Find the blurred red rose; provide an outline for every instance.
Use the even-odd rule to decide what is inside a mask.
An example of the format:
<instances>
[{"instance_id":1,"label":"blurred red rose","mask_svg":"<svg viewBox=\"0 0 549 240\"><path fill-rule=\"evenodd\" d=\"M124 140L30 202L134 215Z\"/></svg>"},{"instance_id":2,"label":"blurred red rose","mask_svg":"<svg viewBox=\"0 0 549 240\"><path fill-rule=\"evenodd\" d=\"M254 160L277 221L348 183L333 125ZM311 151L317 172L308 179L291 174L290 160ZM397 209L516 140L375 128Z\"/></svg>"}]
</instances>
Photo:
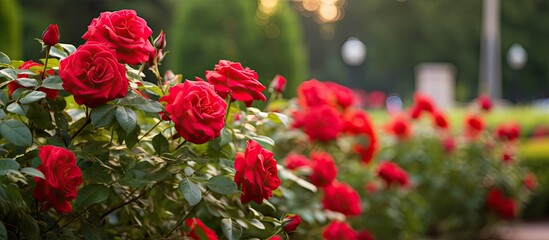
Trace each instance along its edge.
<instances>
[{"instance_id":1,"label":"blurred red rose","mask_svg":"<svg viewBox=\"0 0 549 240\"><path fill-rule=\"evenodd\" d=\"M56 45L58 43L60 35L58 26L55 24L49 24L48 28L43 32L42 39L45 45L52 46Z\"/></svg>"},{"instance_id":2,"label":"blurred red rose","mask_svg":"<svg viewBox=\"0 0 549 240\"><path fill-rule=\"evenodd\" d=\"M309 166L310 164L310 162L308 158L307 157L300 154L292 153L291 153L287 155L285 161L285 167L291 170L294 170L301 167Z\"/></svg>"},{"instance_id":3,"label":"blurred red rose","mask_svg":"<svg viewBox=\"0 0 549 240\"><path fill-rule=\"evenodd\" d=\"M357 137L364 137L368 145L359 143L354 146L353 150L359 154L363 163L368 164L372 160L375 153L378 147L378 140L376 132L374 130L374 126L372 122L365 111L350 109L345 112L344 116L345 128L345 132L356 135L362 134Z\"/></svg>"},{"instance_id":4,"label":"blurred red rose","mask_svg":"<svg viewBox=\"0 0 549 240\"><path fill-rule=\"evenodd\" d=\"M366 191L369 193L374 193L378 191L378 187L376 183L374 182L368 182L365 186Z\"/></svg>"},{"instance_id":5,"label":"blurred red rose","mask_svg":"<svg viewBox=\"0 0 549 240\"><path fill-rule=\"evenodd\" d=\"M356 240L357 238L357 233L345 222L332 221L324 230L322 234L324 240Z\"/></svg>"},{"instance_id":6,"label":"blurred red rose","mask_svg":"<svg viewBox=\"0 0 549 240\"><path fill-rule=\"evenodd\" d=\"M443 112L438 111L434 111L432 114L433 122L434 126L439 128L443 130L447 130L449 128L449 124L446 117Z\"/></svg>"},{"instance_id":7,"label":"blurred red rose","mask_svg":"<svg viewBox=\"0 0 549 240\"><path fill-rule=\"evenodd\" d=\"M45 179L34 177L36 184L34 189L33 196L38 202L45 202L42 208L46 210L52 207L59 213L68 213L72 212L72 207L69 202L77 197L77 189L82 183L82 174L80 169L76 164L76 159L73 153L63 148L49 145L39 147L39 156L42 163L36 168L44 174Z\"/></svg>"},{"instance_id":8,"label":"blurred red rose","mask_svg":"<svg viewBox=\"0 0 549 240\"><path fill-rule=\"evenodd\" d=\"M222 98L226 98L230 94L232 101L240 101L245 103L249 108L254 100L260 100L264 102L266 101L266 97L261 93L267 88L259 82L257 73L249 68L243 68L241 63L228 61L229 60L220 60L218 64L216 64L213 71L209 70L205 72L207 81L214 86L215 90Z\"/></svg>"},{"instance_id":9,"label":"blurred red rose","mask_svg":"<svg viewBox=\"0 0 549 240\"><path fill-rule=\"evenodd\" d=\"M443 139L443 148L444 152L449 153L453 152L456 148L456 146L455 139L451 137L446 137L448 138Z\"/></svg>"},{"instance_id":10,"label":"blurred red rose","mask_svg":"<svg viewBox=\"0 0 549 240\"><path fill-rule=\"evenodd\" d=\"M382 179L383 179L387 186L388 187L389 187L393 185L397 185L403 187L407 187L409 184L409 178L407 172L405 171L401 168L395 163L387 161L384 161L379 164L378 172L377 170L377 175Z\"/></svg>"},{"instance_id":11,"label":"blurred red rose","mask_svg":"<svg viewBox=\"0 0 549 240\"><path fill-rule=\"evenodd\" d=\"M404 140L408 138L411 134L411 127L409 122L405 117L400 115L397 115L393 117L393 118L388 124L384 126L384 128L388 133L393 135L402 140Z\"/></svg>"},{"instance_id":12,"label":"blurred red rose","mask_svg":"<svg viewBox=\"0 0 549 240\"><path fill-rule=\"evenodd\" d=\"M491 99L488 95L483 94L478 97L476 101L478 105L480 108L481 109L487 112L491 110L493 106Z\"/></svg>"},{"instance_id":13,"label":"blurred red rose","mask_svg":"<svg viewBox=\"0 0 549 240\"><path fill-rule=\"evenodd\" d=\"M242 189L241 202L244 204L253 201L261 205L263 199L271 198L273 190L277 189L281 182L278 176L277 164L271 152L262 148L260 144L251 139L246 142L246 149L245 153L237 153L234 164L236 172L234 178L235 183Z\"/></svg>"},{"instance_id":14,"label":"blurred red rose","mask_svg":"<svg viewBox=\"0 0 549 240\"><path fill-rule=\"evenodd\" d=\"M509 150L504 150L504 152L502 154L502 161L507 164L511 164L513 161L514 156L513 155Z\"/></svg>"},{"instance_id":15,"label":"blurred red rose","mask_svg":"<svg viewBox=\"0 0 549 240\"><path fill-rule=\"evenodd\" d=\"M481 134L484 129L484 121L479 117L475 115L470 115L465 118L465 136L466 136L473 139L477 137Z\"/></svg>"},{"instance_id":16,"label":"blurred red rose","mask_svg":"<svg viewBox=\"0 0 549 240\"><path fill-rule=\"evenodd\" d=\"M497 126L496 131L496 136L501 140L508 141L512 142L518 139L520 135L520 127L517 123L513 122L509 122L511 123L504 123Z\"/></svg>"},{"instance_id":17,"label":"blurred red rose","mask_svg":"<svg viewBox=\"0 0 549 240\"><path fill-rule=\"evenodd\" d=\"M169 93L161 98L158 102L167 102L166 110L174 124L177 131L185 140L197 144L201 144L214 139L220 135L221 130L224 126L226 109L227 105L223 99L216 94L213 86L197 77L195 82L187 80L170 88Z\"/></svg>"},{"instance_id":18,"label":"blurred red rose","mask_svg":"<svg viewBox=\"0 0 549 240\"><path fill-rule=\"evenodd\" d=\"M298 102L302 108L315 107L321 105L328 105L334 107L337 105L337 97L334 92L328 89L326 85L322 82L315 79L310 79L312 80L305 81L300 84L297 90L298 98Z\"/></svg>"},{"instance_id":19,"label":"blurred red rose","mask_svg":"<svg viewBox=\"0 0 549 240\"><path fill-rule=\"evenodd\" d=\"M38 70L34 72L40 75L42 74L43 70L43 65L39 63L34 62L30 60L23 63L23 64L18 67L18 69L23 70ZM56 98L58 94L58 90L43 88L42 87L37 90L44 92L45 94L46 92L46 98L50 99L54 99ZM15 81L12 81L8 83L8 92L9 96L11 96L15 90L24 87L20 85ZM29 78L29 74L19 74L18 73L17 78ZM51 69L46 71L47 75L45 75L45 77L48 75L55 75L54 70ZM32 87L25 87L28 89L32 89Z\"/></svg>"},{"instance_id":20,"label":"blurred red rose","mask_svg":"<svg viewBox=\"0 0 549 240\"><path fill-rule=\"evenodd\" d=\"M537 186L537 179L535 174L529 172L529 173L526 174L523 180L523 183L526 188L533 191Z\"/></svg>"},{"instance_id":21,"label":"blurred red rose","mask_svg":"<svg viewBox=\"0 0 549 240\"><path fill-rule=\"evenodd\" d=\"M322 201L323 208L329 210L339 212L348 216L355 216L360 215L361 211L361 201L359 196L357 192L350 186L344 183L335 181L329 185L324 188L324 195Z\"/></svg>"},{"instance_id":22,"label":"blurred red rose","mask_svg":"<svg viewBox=\"0 0 549 240\"><path fill-rule=\"evenodd\" d=\"M151 52L154 52L154 48L148 39L152 35L152 31L147 25L146 21L138 16L134 10L122 10L113 12L102 12L98 18L94 18L88 27L88 31L81 37L89 42L98 42L106 44L108 47L116 50L116 56L118 60L123 63L134 64L142 63L147 61Z\"/></svg>"},{"instance_id":23,"label":"blurred red rose","mask_svg":"<svg viewBox=\"0 0 549 240\"><path fill-rule=\"evenodd\" d=\"M368 108L379 109L385 107L386 95L384 92L380 91L372 91L368 93L366 97L366 105Z\"/></svg>"},{"instance_id":24,"label":"blurred red rose","mask_svg":"<svg viewBox=\"0 0 549 240\"><path fill-rule=\"evenodd\" d=\"M344 126L343 120L339 113L334 109L326 105L321 105L319 106L312 107L305 109L304 116L301 116L300 123L303 128L304 132L308 135L310 140L324 141L328 141L335 140L343 130Z\"/></svg>"},{"instance_id":25,"label":"blurred red rose","mask_svg":"<svg viewBox=\"0 0 549 240\"><path fill-rule=\"evenodd\" d=\"M411 119L417 119L421 116L422 110L421 108L416 105L412 105L414 106L410 107L409 111L409 115Z\"/></svg>"},{"instance_id":26,"label":"blurred red rose","mask_svg":"<svg viewBox=\"0 0 549 240\"><path fill-rule=\"evenodd\" d=\"M422 111L432 113L435 109L433 101L431 97L423 93L419 92L415 92L413 97L415 106Z\"/></svg>"},{"instance_id":27,"label":"blurred red rose","mask_svg":"<svg viewBox=\"0 0 549 240\"><path fill-rule=\"evenodd\" d=\"M269 240L283 240L283 238L281 236L277 235L274 236L268 239Z\"/></svg>"},{"instance_id":28,"label":"blurred red rose","mask_svg":"<svg viewBox=\"0 0 549 240\"><path fill-rule=\"evenodd\" d=\"M336 83L328 81L327 80L324 84L326 88L325 91L332 91L336 97L336 101L339 106L343 109L346 109L354 104L355 100L354 98L354 94L352 90L346 87Z\"/></svg>"},{"instance_id":29,"label":"blurred red rose","mask_svg":"<svg viewBox=\"0 0 549 240\"><path fill-rule=\"evenodd\" d=\"M209 228L198 218L190 218L185 220L185 222L186 226L190 229L188 233L184 234L188 237L189 237L194 240L218 240L218 238L216 234L213 230Z\"/></svg>"},{"instance_id":30,"label":"blurred red rose","mask_svg":"<svg viewBox=\"0 0 549 240\"><path fill-rule=\"evenodd\" d=\"M517 213L517 207L515 203L512 198L505 196L505 193L501 189L497 188L493 188L488 191L488 193L486 197L486 201L488 208L496 213L500 218L508 220L516 217Z\"/></svg>"},{"instance_id":31,"label":"blurred red rose","mask_svg":"<svg viewBox=\"0 0 549 240\"><path fill-rule=\"evenodd\" d=\"M310 177L310 181L315 185L321 187L325 186L333 182L337 175L337 168L333 159L328 153L324 152L315 152L311 154L311 163L312 173Z\"/></svg>"},{"instance_id":32,"label":"blurred red rose","mask_svg":"<svg viewBox=\"0 0 549 240\"><path fill-rule=\"evenodd\" d=\"M79 105L83 104L92 108L106 103L114 99L126 96L129 84L126 75L126 70L124 66L117 61L115 51L100 43L92 43L88 42L80 47L68 57L60 61L59 74L63 81L63 88L68 92L74 95L74 99Z\"/></svg>"},{"instance_id":33,"label":"blurred red rose","mask_svg":"<svg viewBox=\"0 0 549 240\"><path fill-rule=\"evenodd\" d=\"M284 218L282 225L283 230L286 232L294 232L297 228L302 222L302 220L299 215L295 214L291 214Z\"/></svg>"},{"instance_id":34,"label":"blurred red rose","mask_svg":"<svg viewBox=\"0 0 549 240\"><path fill-rule=\"evenodd\" d=\"M277 93L281 93L285 90L287 82L286 78L280 75L276 75L271 82L269 88L270 90L275 92Z\"/></svg>"},{"instance_id":35,"label":"blurred red rose","mask_svg":"<svg viewBox=\"0 0 549 240\"><path fill-rule=\"evenodd\" d=\"M375 238L369 231L365 230L360 230L357 234L357 240L375 240Z\"/></svg>"}]
</instances>

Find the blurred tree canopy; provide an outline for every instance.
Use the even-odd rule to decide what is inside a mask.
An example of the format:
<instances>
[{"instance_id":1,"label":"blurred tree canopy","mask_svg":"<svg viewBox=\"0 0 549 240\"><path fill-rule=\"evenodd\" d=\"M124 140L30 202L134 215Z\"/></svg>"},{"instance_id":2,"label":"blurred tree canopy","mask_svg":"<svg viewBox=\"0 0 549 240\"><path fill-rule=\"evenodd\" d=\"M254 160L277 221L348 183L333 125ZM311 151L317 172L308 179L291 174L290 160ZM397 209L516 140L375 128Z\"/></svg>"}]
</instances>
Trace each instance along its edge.
<instances>
[{"instance_id":1,"label":"blurred tree canopy","mask_svg":"<svg viewBox=\"0 0 549 240\"><path fill-rule=\"evenodd\" d=\"M15 60L21 56L22 45L21 42L22 32L22 28L20 18L20 8L17 0L0 0L0 50Z\"/></svg>"}]
</instances>

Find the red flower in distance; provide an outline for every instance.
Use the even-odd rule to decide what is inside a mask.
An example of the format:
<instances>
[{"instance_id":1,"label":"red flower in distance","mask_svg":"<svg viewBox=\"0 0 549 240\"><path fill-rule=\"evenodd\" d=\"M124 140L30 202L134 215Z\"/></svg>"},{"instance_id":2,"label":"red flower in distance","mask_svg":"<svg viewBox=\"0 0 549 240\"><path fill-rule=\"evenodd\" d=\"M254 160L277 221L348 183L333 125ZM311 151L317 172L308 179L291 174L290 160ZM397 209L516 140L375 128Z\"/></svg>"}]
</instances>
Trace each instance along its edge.
<instances>
[{"instance_id":1,"label":"red flower in distance","mask_svg":"<svg viewBox=\"0 0 549 240\"><path fill-rule=\"evenodd\" d=\"M241 201L244 204L253 201L261 205L263 199L269 199L272 195L272 191L278 188L281 182L278 176L278 172L276 163L271 152L262 148L260 144L251 139L246 142L246 149L245 153L237 153L234 164L236 172L235 174L234 181L242 190Z\"/></svg>"},{"instance_id":2,"label":"red flower in distance","mask_svg":"<svg viewBox=\"0 0 549 240\"><path fill-rule=\"evenodd\" d=\"M526 188L533 191L537 186L537 179L535 174L529 172L529 173L526 174L523 180L523 183Z\"/></svg>"},{"instance_id":3,"label":"red flower in distance","mask_svg":"<svg viewBox=\"0 0 549 240\"><path fill-rule=\"evenodd\" d=\"M52 207L59 213L68 213L72 212L72 207L69 202L77 197L77 187L82 184L82 174L80 169L76 164L76 159L73 153L63 148L49 145L39 147L39 156L42 162L43 163L36 168L44 174L45 179L34 177L34 181L37 183L32 196L39 202L45 202L42 208L46 210Z\"/></svg>"},{"instance_id":4,"label":"red flower in distance","mask_svg":"<svg viewBox=\"0 0 549 240\"><path fill-rule=\"evenodd\" d=\"M514 158L512 153L508 150L505 150L502 155L502 161L507 164L511 164L513 162L513 158Z\"/></svg>"},{"instance_id":5,"label":"red flower in distance","mask_svg":"<svg viewBox=\"0 0 549 240\"><path fill-rule=\"evenodd\" d=\"M350 109L345 112L343 116L344 124L344 128L345 132L356 135L363 134L370 134L375 131L373 131L373 123L367 113L364 111L356 109Z\"/></svg>"},{"instance_id":6,"label":"red flower in distance","mask_svg":"<svg viewBox=\"0 0 549 240\"><path fill-rule=\"evenodd\" d=\"M322 105L337 106L337 97L334 92L328 89L324 83L315 79L310 79L312 80L305 81L301 83L297 90L298 102L302 108L314 107Z\"/></svg>"},{"instance_id":7,"label":"red flower in distance","mask_svg":"<svg viewBox=\"0 0 549 240\"><path fill-rule=\"evenodd\" d=\"M114 99L126 96L129 84L126 74L125 66L117 61L115 51L100 43L92 43L88 42L80 47L68 57L60 61L59 74L63 81L63 88L74 96L75 101L80 105L85 105L92 108L106 103Z\"/></svg>"},{"instance_id":8,"label":"red flower in distance","mask_svg":"<svg viewBox=\"0 0 549 240\"><path fill-rule=\"evenodd\" d=\"M243 68L241 64L237 62L233 62L226 60L220 60L218 64L216 64L213 71L209 70L205 72L207 81L214 86L215 90L222 98L226 98L230 94L232 101L240 101L245 103L249 108L254 100L260 100L264 102L266 101L266 97L261 93L267 88L259 82L257 73L249 68Z\"/></svg>"},{"instance_id":9,"label":"red flower in distance","mask_svg":"<svg viewBox=\"0 0 549 240\"><path fill-rule=\"evenodd\" d=\"M513 122L509 123L506 123L498 125L496 129L496 136L500 139L506 141L512 142L518 139L520 135L520 127L517 123Z\"/></svg>"},{"instance_id":10,"label":"red flower in distance","mask_svg":"<svg viewBox=\"0 0 549 240\"><path fill-rule=\"evenodd\" d=\"M493 105L491 99L488 95L483 94L478 97L476 101L478 105L480 108L481 109L487 112L488 112L492 109Z\"/></svg>"},{"instance_id":11,"label":"red flower in distance","mask_svg":"<svg viewBox=\"0 0 549 240\"><path fill-rule=\"evenodd\" d=\"M324 230L322 234L324 240L356 240L357 238L357 234L355 230L354 230L345 222L332 221Z\"/></svg>"},{"instance_id":12,"label":"red flower in distance","mask_svg":"<svg viewBox=\"0 0 549 240\"><path fill-rule=\"evenodd\" d=\"M327 80L324 84L326 88L325 91L332 91L336 97L337 104L343 109L346 109L354 104L355 99L354 98L354 94L351 89L348 88L336 83L328 81Z\"/></svg>"},{"instance_id":13,"label":"red flower in distance","mask_svg":"<svg viewBox=\"0 0 549 240\"><path fill-rule=\"evenodd\" d=\"M55 24L50 24L47 29L43 32L42 39L45 45L52 46L56 45L58 43L60 35L58 26Z\"/></svg>"},{"instance_id":14,"label":"red flower in distance","mask_svg":"<svg viewBox=\"0 0 549 240\"><path fill-rule=\"evenodd\" d=\"M18 67L18 69L23 70L36 70L35 72L40 75L42 74L43 70L43 65L39 63L34 62L30 60L23 63L23 64ZM58 90L43 88L42 87L37 90L44 92L45 94L46 92L46 98L50 99L54 99L56 98L58 94ZM11 96L15 90L24 87L20 85L15 81L12 81L8 83L8 92L9 96ZM17 78L27 78L30 76L27 74L19 74L18 73ZM54 75L54 70L51 69L46 71L47 75ZM32 89L32 87L28 87L27 89Z\"/></svg>"},{"instance_id":15,"label":"red flower in distance","mask_svg":"<svg viewBox=\"0 0 549 240\"><path fill-rule=\"evenodd\" d=\"M470 138L474 138L473 139L477 137L481 134L484 129L484 121L479 117L475 115L470 115L465 118L465 135Z\"/></svg>"},{"instance_id":16,"label":"red flower in distance","mask_svg":"<svg viewBox=\"0 0 549 240\"><path fill-rule=\"evenodd\" d=\"M369 231L365 230L360 230L357 234L357 240L375 240L375 238Z\"/></svg>"},{"instance_id":17,"label":"red flower in distance","mask_svg":"<svg viewBox=\"0 0 549 240\"><path fill-rule=\"evenodd\" d=\"M152 35L152 31L147 25L146 21L138 16L134 10L122 10L113 12L102 12L98 18L94 18L88 27L88 31L81 37L88 41L100 42L105 44L110 48L115 49L118 61L130 64L138 64L147 61L151 52L154 52L154 48L148 39Z\"/></svg>"},{"instance_id":18,"label":"red flower in distance","mask_svg":"<svg viewBox=\"0 0 549 240\"><path fill-rule=\"evenodd\" d=\"M387 132L393 135L402 140L407 139L411 134L411 127L409 122L405 117L396 115L385 127L384 127Z\"/></svg>"},{"instance_id":19,"label":"red flower in distance","mask_svg":"<svg viewBox=\"0 0 549 240\"><path fill-rule=\"evenodd\" d=\"M291 170L294 170L301 167L309 166L310 164L309 158L308 160L307 157L300 154L292 153L291 153L287 155L285 161L285 167Z\"/></svg>"},{"instance_id":20,"label":"red flower in distance","mask_svg":"<svg viewBox=\"0 0 549 240\"><path fill-rule=\"evenodd\" d=\"M432 114L433 122L434 126L443 130L447 130L449 128L449 124L446 117L442 112L438 111L434 111Z\"/></svg>"},{"instance_id":21,"label":"red flower in distance","mask_svg":"<svg viewBox=\"0 0 549 240\"><path fill-rule=\"evenodd\" d=\"M394 185L398 185L402 187L407 187L409 184L409 178L407 173L395 163L387 161L385 161L380 163L377 173L378 176L383 179L387 186L388 187Z\"/></svg>"},{"instance_id":22,"label":"red flower in distance","mask_svg":"<svg viewBox=\"0 0 549 240\"><path fill-rule=\"evenodd\" d=\"M276 235L272 237L267 240L283 240L283 238L278 235Z\"/></svg>"},{"instance_id":23,"label":"red flower in distance","mask_svg":"<svg viewBox=\"0 0 549 240\"><path fill-rule=\"evenodd\" d=\"M314 140L326 142L327 141L335 140L343 130L344 126L344 123L341 116L336 110L329 106L325 105L319 105L321 106L310 107L306 109L304 115L299 119L304 131L309 137L309 139Z\"/></svg>"},{"instance_id":24,"label":"red flower in distance","mask_svg":"<svg viewBox=\"0 0 549 240\"><path fill-rule=\"evenodd\" d=\"M415 106L422 111L428 112L431 113L435 110L434 104L432 98L425 94L419 92L415 92L413 97L414 99Z\"/></svg>"},{"instance_id":25,"label":"red flower in distance","mask_svg":"<svg viewBox=\"0 0 549 240\"><path fill-rule=\"evenodd\" d=\"M444 152L449 153L453 152L455 150L456 146L455 139L451 137L446 137L448 138L443 139L443 144L442 142Z\"/></svg>"},{"instance_id":26,"label":"red flower in distance","mask_svg":"<svg viewBox=\"0 0 549 240\"><path fill-rule=\"evenodd\" d=\"M324 195L322 201L323 208L329 210L339 212L348 216L355 216L360 215L361 211L361 201L359 196L357 192L350 186L344 183L335 181L329 185L324 188Z\"/></svg>"},{"instance_id":27,"label":"red flower in distance","mask_svg":"<svg viewBox=\"0 0 549 240\"><path fill-rule=\"evenodd\" d=\"M517 207L515 203L512 198L506 197L504 192L498 188L493 188L488 191L488 193L486 197L486 201L488 208L496 213L500 218L508 220L516 217L517 213Z\"/></svg>"},{"instance_id":28,"label":"red flower in distance","mask_svg":"<svg viewBox=\"0 0 549 240\"><path fill-rule=\"evenodd\" d=\"M283 230L286 232L294 232L300 224L301 224L302 220L299 215L295 214L291 214L284 218L282 225Z\"/></svg>"},{"instance_id":29,"label":"red flower in distance","mask_svg":"<svg viewBox=\"0 0 549 240\"><path fill-rule=\"evenodd\" d=\"M269 88L270 90L275 92L277 93L281 93L285 90L287 82L286 78L280 75L276 75L272 81L271 82Z\"/></svg>"},{"instance_id":30,"label":"red flower in distance","mask_svg":"<svg viewBox=\"0 0 549 240\"><path fill-rule=\"evenodd\" d=\"M201 144L214 139L220 135L221 130L225 124L225 115L227 105L224 100L215 93L213 86L197 77L196 81L186 81L171 87L168 94L160 98L159 102L167 102L166 110L174 124L177 131L185 140L197 144Z\"/></svg>"},{"instance_id":31,"label":"red flower in distance","mask_svg":"<svg viewBox=\"0 0 549 240\"><path fill-rule=\"evenodd\" d=\"M333 159L328 153L324 152L316 152L311 154L311 163L312 173L310 177L310 181L315 185L321 187L331 184L337 176L337 168Z\"/></svg>"},{"instance_id":32,"label":"red flower in distance","mask_svg":"<svg viewBox=\"0 0 549 240\"><path fill-rule=\"evenodd\" d=\"M209 228L198 218L190 218L185 220L186 227L191 228L187 234L186 232L186 236L189 237L194 240L218 240L218 238L216 234L213 230Z\"/></svg>"}]
</instances>

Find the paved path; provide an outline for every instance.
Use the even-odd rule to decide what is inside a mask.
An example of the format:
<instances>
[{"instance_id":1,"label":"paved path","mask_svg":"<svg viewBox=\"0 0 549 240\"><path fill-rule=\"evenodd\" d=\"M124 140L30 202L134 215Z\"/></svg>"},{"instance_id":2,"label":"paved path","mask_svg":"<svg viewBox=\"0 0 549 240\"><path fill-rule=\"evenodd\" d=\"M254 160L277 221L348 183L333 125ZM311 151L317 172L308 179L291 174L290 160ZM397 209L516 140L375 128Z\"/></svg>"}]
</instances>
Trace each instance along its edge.
<instances>
[{"instance_id":1,"label":"paved path","mask_svg":"<svg viewBox=\"0 0 549 240\"><path fill-rule=\"evenodd\" d=\"M499 227L497 231L502 240L549 240L549 222L530 222L522 223L510 223Z\"/></svg>"}]
</instances>

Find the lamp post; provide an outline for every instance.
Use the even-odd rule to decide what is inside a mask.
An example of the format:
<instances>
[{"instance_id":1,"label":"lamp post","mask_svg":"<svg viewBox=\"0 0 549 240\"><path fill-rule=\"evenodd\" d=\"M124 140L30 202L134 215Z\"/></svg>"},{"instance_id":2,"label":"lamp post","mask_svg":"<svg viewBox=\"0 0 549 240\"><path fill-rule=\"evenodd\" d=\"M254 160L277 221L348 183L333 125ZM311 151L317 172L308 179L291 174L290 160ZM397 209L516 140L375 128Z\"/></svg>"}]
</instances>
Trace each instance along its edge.
<instances>
[{"instance_id":1,"label":"lamp post","mask_svg":"<svg viewBox=\"0 0 549 240\"><path fill-rule=\"evenodd\" d=\"M360 67L364 62L366 58L366 47L364 43L355 37L351 37L345 41L341 47L340 51L343 62L347 66L348 70L348 75L350 83L350 87L356 87L361 79L361 71Z\"/></svg>"},{"instance_id":2,"label":"lamp post","mask_svg":"<svg viewBox=\"0 0 549 240\"><path fill-rule=\"evenodd\" d=\"M521 97L521 85L523 84L517 82L517 73L524 68L527 61L527 53L525 49L519 43L513 43L507 52L507 58L506 56L507 63L511 69L511 85L514 86L514 90L512 93L513 101L518 102Z\"/></svg>"}]
</instances>

